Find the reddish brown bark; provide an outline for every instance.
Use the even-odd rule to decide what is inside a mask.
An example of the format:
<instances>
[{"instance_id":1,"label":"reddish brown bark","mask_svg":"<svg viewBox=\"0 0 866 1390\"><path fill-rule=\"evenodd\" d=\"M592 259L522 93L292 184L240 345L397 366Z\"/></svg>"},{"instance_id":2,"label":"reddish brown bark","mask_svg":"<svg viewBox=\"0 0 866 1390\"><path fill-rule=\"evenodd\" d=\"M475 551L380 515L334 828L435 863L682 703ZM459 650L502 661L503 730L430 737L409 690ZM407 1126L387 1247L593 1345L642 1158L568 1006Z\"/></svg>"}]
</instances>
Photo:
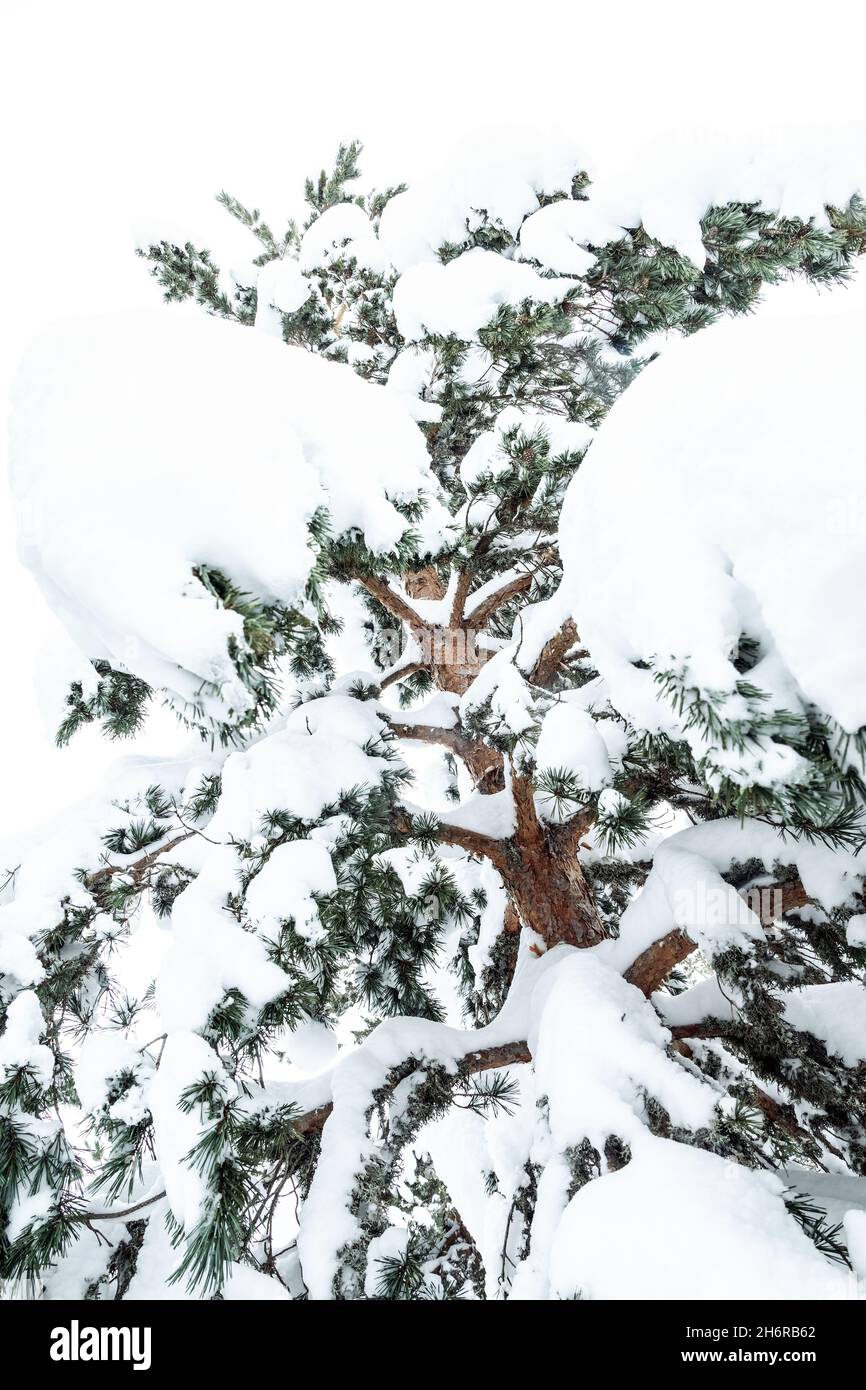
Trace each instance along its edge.
<instances>
[{"instance_id":1,"label":"reddish brown bark","mask_svg":"<svg viewBox=\"0 0 866 1390\"><path fill-rule=\"evenodd\" d=\"M673 969L696 949L696 944L681 930L675 929L653 943L636 959L625 973L625 978L648 996L659 989ZM801 881L795 880L783 883L743 890L742 895L759 917L763 926L768 926L787 912L806 905L811 901Z\"/></svg>"}]
</instances>

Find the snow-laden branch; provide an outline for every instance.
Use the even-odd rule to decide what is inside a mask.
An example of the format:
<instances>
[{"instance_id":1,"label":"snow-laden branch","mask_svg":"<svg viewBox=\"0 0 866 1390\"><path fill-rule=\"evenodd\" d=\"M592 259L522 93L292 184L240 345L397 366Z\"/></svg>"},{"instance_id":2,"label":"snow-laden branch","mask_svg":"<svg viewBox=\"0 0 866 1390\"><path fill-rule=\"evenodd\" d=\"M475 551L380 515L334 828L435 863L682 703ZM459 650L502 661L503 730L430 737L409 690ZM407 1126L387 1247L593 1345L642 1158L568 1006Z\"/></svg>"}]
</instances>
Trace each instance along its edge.
<instances>
[{"instance_id":1,"label":"snow-laden branch","mask_svg":"<svg viewBox=\"0 0 866 1390\"><path fill-rule=\"evenodd\" d=\"M427 625L416 611L401 594L396 591L387 581L379 577L359 574L354 576L359 584L384 608L395 617L406 622L413 631L424 634L428 631Z\"/></svg>"},{"instance_id":2,"label":"snow-laden branch","mask_svg":"<svg viewBox=\"0 0 866 1390\"><path fill-rule=\"evenodd\" d=\"M460 1078L495 1067L531 1060L526 1038L531 1016L532 999L543 976L564 958L561 951L552 951L538 961L529 953L527 940L523 946L509 997L496 1020L485 1028L467 1031L423 1019L390 1019L380 1024L363 1043L338 1063L331 1076L331 1109L324 1117L320 1155L313 1182L302 1213L298 1244L306 1284L312 1299L331 1299L337 1274L351 1264L358 1269L372 1234L367 1218L380 1190L384 1191L405 1144L433 1112L447 1104ZM371 1117L380 1110L385 1128L376 1139L371 1132ZM347 1253L355 1249L357 1255L347 1260Z\"/></svg>"},{"instance_id":3,"label":"snow-laden branch","mask_svg":"<svg viewBox=\"0 0 866 1390\"><path fill-rule=\"evenodd\" d=\"M697 949L697 943L684 930L676 928L655 941L638 956L624 973L624 977L648 996L659 989L675 967ZM752 893L747 888L739 894L745 902L756 907L762 925L767 926L789 911L807 905L811 900L800 879L763 887ZM686 1036L675 1032L675 1036Z\"/></svg>"}]
</instances>

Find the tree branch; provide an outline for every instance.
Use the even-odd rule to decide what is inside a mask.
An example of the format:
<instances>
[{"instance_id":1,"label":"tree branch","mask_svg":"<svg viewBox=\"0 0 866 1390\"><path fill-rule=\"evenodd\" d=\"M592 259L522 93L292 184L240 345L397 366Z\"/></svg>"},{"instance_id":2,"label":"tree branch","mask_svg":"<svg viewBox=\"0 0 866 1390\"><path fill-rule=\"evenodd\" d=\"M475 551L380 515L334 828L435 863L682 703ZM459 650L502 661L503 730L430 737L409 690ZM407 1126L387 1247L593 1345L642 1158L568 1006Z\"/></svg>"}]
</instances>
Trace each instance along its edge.
<instances>
[{"instance_id":1,"label":"tree branch","mask_svg":"<svg viewBox=\"0 0 866 1390\"><path fill-rule=\"evenodd\" d=\"M92 1221L124 1220L136 1212L156 1203L165 1197L166 1193L164 1189L157 1193L126 1208L110 1211L101 1212L88 1210L82 1213L80 1219L85 1223Z\"/></svg>"},{"instance_id":2,"label":"tree branch","mask_svg":"<svg viewBox=\"0 0 866 1390\"><path fill-rule=\"evenodd\" d=\"M528 1063L532 1060L528 1045L523 1041L516 1041L467 1053L458 1065L461 1075L471 1075L511 1065ZM298 1134L303 1135L321 1130L333 1108L330 1102L292 1119L292 1126Z\"/></svg>"},{"instance_id":3,"label":"tree branch","mask_svg":"<svg viewBox=\"0 0 866 1390\"><path fill-rule=\"evenodd\" d=\"M414 630L424 632L428 630L427 625L409 603L390 586L387 581L376 576L354 574L353 577L392 615L407 623Z\"/></svg>"},{"instance_id":4,"label":"tree branch","mask_svg":"<svg viewBox=\"0 0 866 1390\"><path fill-rule=\"evenodd\" d=\"M527 679L530 684L542 687L549 685L561 667L564 660L569 651L579 640L576 624L569 617L562 627L543 647Z\"/></svg>"},{"instance_id":5,"label":"tree branch","mask_svg":"<svg viewBox=\"0 0 866 1390\"><path fill-rule=\"evenodd\" d=\"M648 997L657 990L675 967L696 949L696 944L681 930L675 929L653 943L641 953L624 973L624 978L639 989Z\"/></svg>"},{"instance_id":6,"label":"tree branch","mask_svg":"<svg viewBox=\"0 0 866 1390\"><path fill-rule=\"evenodd\" d=\"M673 969L696 949L696 944L683 930L675 929L653 943L640 954L624 974L625 979L639 988L648 997L660 987ZM741 890L741 895L759 918L763 926L768 926L789 911L806 905L811 901L801 881L797 879L763 887L759 885Z\"/></svg>"},{"instance_id":7,"label":"tree branch","mask_svg":"<svg viewBox=\"0 0 866 1390\"><path fill-rule=\"evenodd\" d=\"M199 832L195 830L189 830L127 865L107 865L87 877L85 885L89 891L99 887L102 881L116 874L128 874L137 882L149 868L163 856Z\"/></svg>"},{"instance_id":8,"label":"tree branch","mask_svg":"<svg viewBox=\"0 0 866 1390\"><path fill-rule=\"evenodd\" d=\"M503 759L501 753L481 740L474 740L458 727L448 728L437 726L403 724L391 721L389 725L395 737L447 748L462 759L478 790L493 792L502 788Z\"/></svg>"},{"instance_id":9,"label":"tree branch","mask_svg":"<svg viewBox=\"0 0 866 1390\"><path fill-rule=\"evenodd\" d=\"M476 856L486 858L501 870L507 863L507 849L506 842L465 827L439 821L434 837L437 842L461 848ZM391 814L391 827L396 833L412 837L412 817L402 808L395 808Z\"/></svg>"},{"instance_id":10,"label":"tree branch","mask_svg":"<svg viewBox=\"0 0 866 1390\"><path fill-rule=\"evenodd\" d=\"M380 693L393 684L407 678L420 671L428 669L428 663L423 661L409 662L404 666L387 674L379 683L379 689Z\"/></svg>"},{"instance_id":11,"label":"tree branch","mask_svg":"<svg viewBox=\"0 0 866 1390\"><path fill-rule=\"evenodd\" d=\"M465 606L472 580L472 573L468 568L459 572L452 604L449 624L451 628L455 628L463 621Z\"/></svg>"},{"instance_id":12,"label":"tree branch","mask_svg":"<svg viewBox=\"0 0 866 1390\"><path fill-rule=\"evenodd\" d=\"M556 547L546 547L537 557L534 567L513 577L498 589L484 598L464 616L464 625L475 628L482 627L494 612L513 597L530 588L540 570L557 556Z\"/></svg>"}]
</instances>

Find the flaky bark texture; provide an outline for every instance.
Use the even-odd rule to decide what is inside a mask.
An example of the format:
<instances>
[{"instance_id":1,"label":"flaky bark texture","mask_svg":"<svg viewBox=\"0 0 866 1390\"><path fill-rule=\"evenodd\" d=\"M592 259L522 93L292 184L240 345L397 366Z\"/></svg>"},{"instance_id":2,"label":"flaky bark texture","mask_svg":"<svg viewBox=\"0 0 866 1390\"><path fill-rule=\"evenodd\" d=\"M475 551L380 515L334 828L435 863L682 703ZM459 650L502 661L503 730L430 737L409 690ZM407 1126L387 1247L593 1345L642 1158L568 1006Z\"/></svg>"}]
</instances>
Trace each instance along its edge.
<instances>
[{"instance_id":1,"label":"flaky bark texture","mask_svg":"<svg viewBox=\"0 0 866 1390\"><path fill-rule=\"evenodd\" d=\"M451 729L412 723L410 714L405 721L391 719L391 728L396 737L445 747L462 759L478 792L485 794L501 792L509 779L515 803L515 831L508 840L499 840L453 824L442 827L441 839L490 860L499 871L509 896L509 922L516 920L536 933L547 949L561 943L584 947L596 944L607 935L578 858L579 843L590 822L578 816L565 827L545 826L536 815L532 779L516 772L499 750L456 727ZM448 627L432 627L381 579L361 581L389 611L407 621L426 658L420 665L429 670L437 690L463 696L491 654L478 644L481 627L501 605L531 586L533 571L519 573L473 606L468 571L458 575L454 586ZM546 644L529 678L535 685L549 685L579 638L572 620ZM430 568L406 575L404 588L411 599L442 599L446 592L434 569Z\"/></svg>"}]
</instances>

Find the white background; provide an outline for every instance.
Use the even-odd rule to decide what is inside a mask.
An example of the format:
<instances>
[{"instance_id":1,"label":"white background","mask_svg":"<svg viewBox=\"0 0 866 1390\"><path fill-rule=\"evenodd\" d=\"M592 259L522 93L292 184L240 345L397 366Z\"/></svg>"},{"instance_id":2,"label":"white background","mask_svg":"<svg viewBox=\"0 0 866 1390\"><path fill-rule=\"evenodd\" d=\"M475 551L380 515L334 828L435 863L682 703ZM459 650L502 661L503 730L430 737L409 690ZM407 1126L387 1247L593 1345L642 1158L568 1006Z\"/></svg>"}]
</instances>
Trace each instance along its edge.
<instances>
[{"instance_id":1,"label":"white background","mask_svg":"<svg viewBox=\"0 0 866 1390\"><path fill-rule=\"evenodd\" d=\"M152 302L155 288L132 253L136 219L177 226L200 244L212 241L224 216L211 200L221 186L262 207L278 227L298 206L301 178L327 161L338 140L358 136L366 141L365 173L377 184L416 176L426 163L439 163L462 131L500 122L585 129L592 148L696 126L822 125L864 117L862 71L866 25L854 0L828 6L733 0L712 7L678 3L482 0L333 3L195 3L179 0L6 1L0 36L5 201L0 382L3 399L26 341L53 317ZM115 752L88 731L63 753L55 751L40 705L57 706L57 691L48 689L61 637L40 597L16 560L3 461L0 485L0 609L2 616L0 842L84 792ZM159 720L147 737L150 748L173 735Z\"/></svg>"}]
</instances>

